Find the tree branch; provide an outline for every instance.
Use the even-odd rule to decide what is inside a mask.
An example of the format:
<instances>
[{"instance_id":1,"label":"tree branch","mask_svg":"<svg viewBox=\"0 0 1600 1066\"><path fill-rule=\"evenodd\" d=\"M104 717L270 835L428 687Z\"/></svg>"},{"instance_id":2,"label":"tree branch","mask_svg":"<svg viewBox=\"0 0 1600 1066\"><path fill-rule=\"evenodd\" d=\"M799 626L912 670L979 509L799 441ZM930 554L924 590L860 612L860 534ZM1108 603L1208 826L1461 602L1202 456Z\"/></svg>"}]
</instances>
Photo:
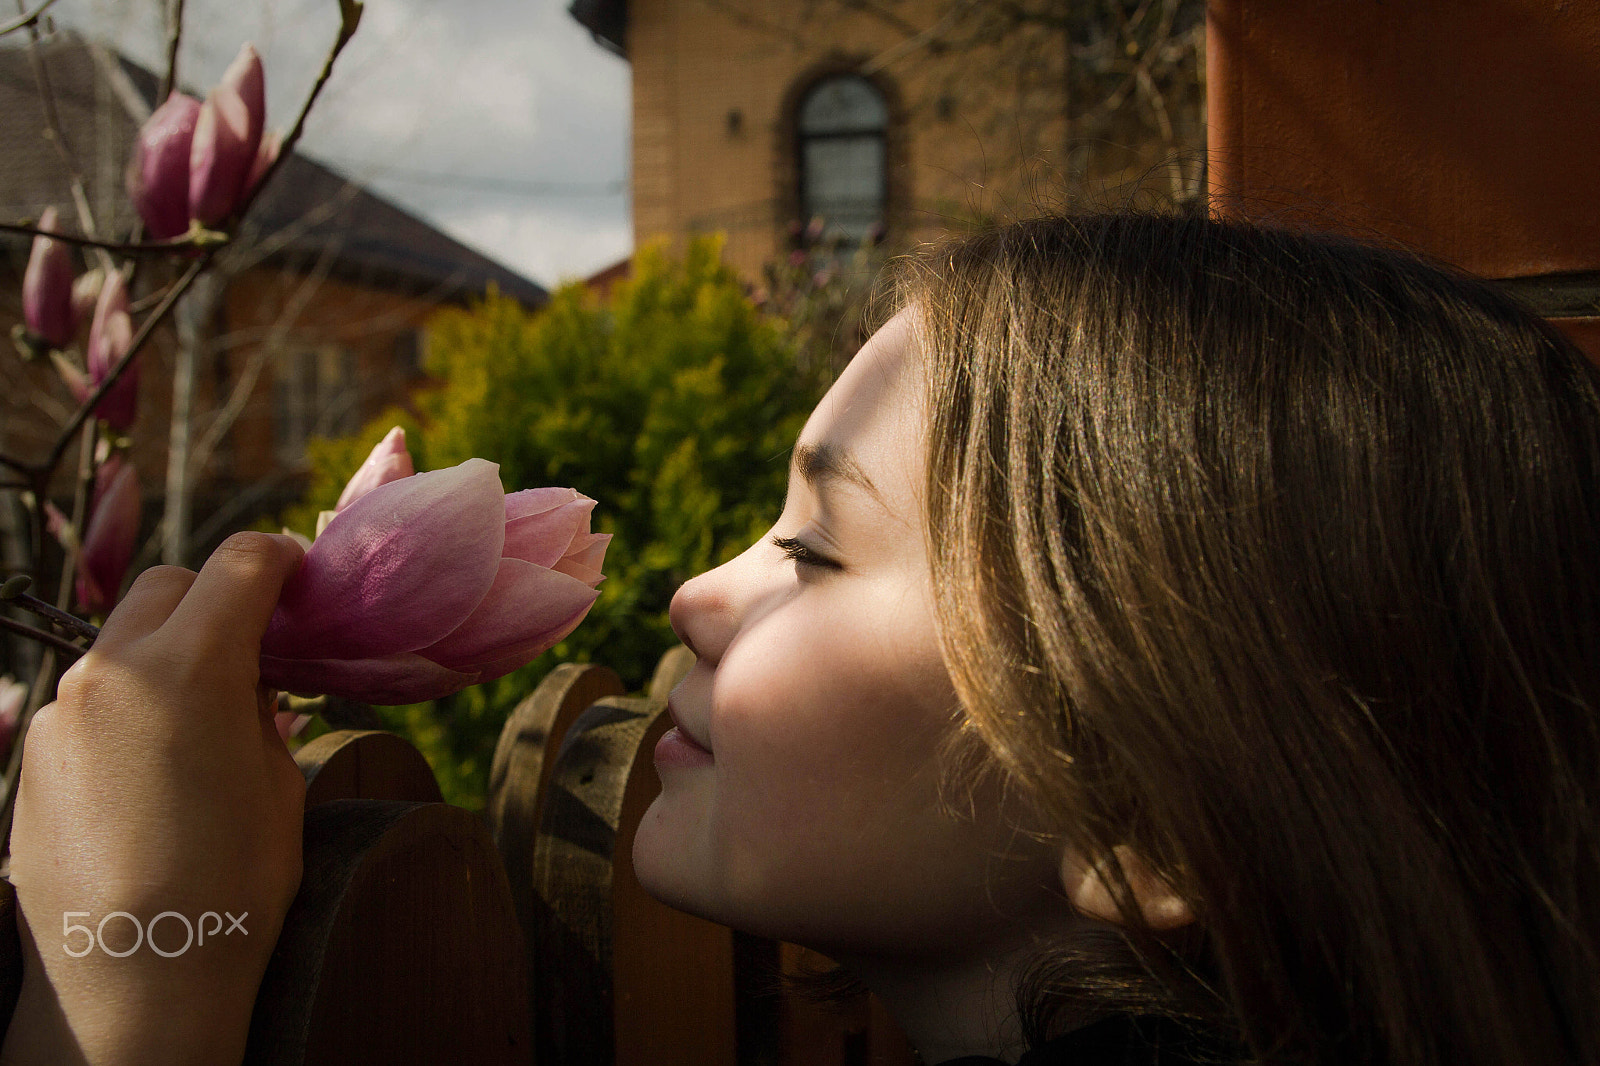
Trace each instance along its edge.
<instances>
[{"instance_id":1,"label":"tree branch","mask_svg":"<svg viewBox=\"0 0 1600 1066\"><path fill-rule=\"evenodd\" d=\"M162 241L131 243L105 241L91 237L44 231L34 226L0 222L0 231L35 236L45 236L63 243L132 255L169 254L176 251L224 246L230 239L227 234L208 230L195 231L180 237Z\"/></svg>"},{"instance_id":2,"label":"tree branch","mask_svg":"<svg viewBox=\"0 0 1600 1066\"><path fill-rule=\"evenodd\" d=\"M168 293L158 308L144 320L131 342L128 351L91 395L78 409L62 432L45 463L28 472L52 471L60 460L73 435L124 373L161 320L211 260L213 252L207 249L189 268Z\"/></svg>"},{"instance_id":3,"label":"tree branch","mask_svg":"<svg viewBox=\"0 0 1600 1066\"><path fill-rule=\"evenodd\" d=\"M246 201L237 210L237 215L244 215L278 170L289 157L301 136L309 113L331 74L335 61L356 31L363 11L362 0L340 0L341 22L339 33L308 96L304 102L293 126L281 144L278 155L248 194Z\"/></svg>"},{"instance_id":4,"label":"tree branch","mask_svg":"<svg viewBox=\"0 0 1600 1066\"><path fill-rule=\"evenodd\" d=\"M57 651L71 656L74 660L83 655L86 649L53 633L17 621L0 613L0 628L39 642Z\"/></svg>"},{"instance_id":5,"label":"tree branch","mask_svg":"<svg viewBox=\"0 0 1600 1066\"><path fill-rule=\"evenodd\" d=\"M166 101L177 86L178 56L182 33L184 13L184 0L169 0L167 7L166 27L167 33L167 65L160 92L156 100L157 108Z\"/></svg>"},{"instance_id":6,"label":"tree branch","mask_svg":"<svg viewBox=\"0 0 1600 1066\"><path fill-rule=\"evenodd\" d=\"M38 20L57 0L46 0L42 4L31 12L25 12L17 18L0 25L0 37L34 25Z\"/></svg>"}]
</instances>

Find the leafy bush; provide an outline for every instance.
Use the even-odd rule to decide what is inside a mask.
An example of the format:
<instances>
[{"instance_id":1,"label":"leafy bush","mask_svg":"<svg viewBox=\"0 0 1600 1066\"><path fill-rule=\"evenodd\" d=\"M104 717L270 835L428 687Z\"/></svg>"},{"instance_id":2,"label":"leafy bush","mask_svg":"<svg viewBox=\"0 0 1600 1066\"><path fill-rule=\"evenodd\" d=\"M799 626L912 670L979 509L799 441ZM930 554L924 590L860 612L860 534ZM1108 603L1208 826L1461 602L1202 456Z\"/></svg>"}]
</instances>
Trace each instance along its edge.
<instances>
[{"instance_id":1,"label":"leafy bush","mask_svg":"<svg viewBox=\"0 0 1600 1066\"><path fill-rule=\"evenodd\" d=\"M349 475L392 424L405 425L418 469L439 469L478 455L497 462L507 490L544 485L571 486L596 499L594 529L613 534L598 602L579 629L539 661L506 677L432 703L379 712L429 757L449 801L481 807L495 740L508 713L556 662L601 661L617 670L628 685L642 688L660 655L675 643L666 612L672 594L684 580L733 557L764 532L782 508L789 448L825 387L818 373L799 369L785 324L758 311L733 271L721 263L719 239L692 241L681 262L652 247L635 255L633 275L604 304L579 283L559 289L546 308L530 316L513 301L492 293L473 309L444 311L429 325L427 367L444 385L417 398L418 417L390 411L354 437L312 443L313 480L305 502L285 517L290 527L309 532L318 510L331 507Z\"/></svg>"}]
</instances>

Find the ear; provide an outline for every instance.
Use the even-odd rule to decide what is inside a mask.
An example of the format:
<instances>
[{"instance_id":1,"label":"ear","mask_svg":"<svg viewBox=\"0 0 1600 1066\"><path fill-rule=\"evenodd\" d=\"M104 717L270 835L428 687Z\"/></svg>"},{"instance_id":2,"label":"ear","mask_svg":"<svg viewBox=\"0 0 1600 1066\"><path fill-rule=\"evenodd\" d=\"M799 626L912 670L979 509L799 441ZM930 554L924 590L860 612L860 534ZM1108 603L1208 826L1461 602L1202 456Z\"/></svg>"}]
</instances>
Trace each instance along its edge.
<instances>
[{"instance_id":1,"label":"ear","mask_svg":"<svg viewBox=\"0 0 1600 1066\"><path fill-rule=\"evenodd\" d=\"M1193 923L1196 917L1189 904L1130 847L1121 844L1113 850L1116 863L1121 867L1146 925L1156 932L1171 931ZM1116 902L1109 861L1102 860L1089 864L1076 850L1068 848L1064 853L1060 869L1063 886L1069 899L1077 910L1086 916L1124 926L1126 922Z\"/></svg>"}]
</instances>

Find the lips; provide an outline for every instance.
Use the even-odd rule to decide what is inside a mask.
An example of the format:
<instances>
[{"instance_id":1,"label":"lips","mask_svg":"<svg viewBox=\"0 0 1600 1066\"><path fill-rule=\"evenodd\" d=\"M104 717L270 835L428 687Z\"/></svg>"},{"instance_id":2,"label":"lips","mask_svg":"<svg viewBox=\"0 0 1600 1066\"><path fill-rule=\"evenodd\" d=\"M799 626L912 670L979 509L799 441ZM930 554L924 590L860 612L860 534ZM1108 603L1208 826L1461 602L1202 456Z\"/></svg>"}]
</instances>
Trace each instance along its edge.
<instances>
[{"instance_id":1,"label":"lips","mask_svg":"<svg viewBox=\"0 0 1600 1066\"><path fill-rule=\"evenodd\" d=\"M710 750L709 745L703 741L693 732L684 725L682 719L669 696L667 710L682 741L709 754Z\"/></svg>"}]
</instances>

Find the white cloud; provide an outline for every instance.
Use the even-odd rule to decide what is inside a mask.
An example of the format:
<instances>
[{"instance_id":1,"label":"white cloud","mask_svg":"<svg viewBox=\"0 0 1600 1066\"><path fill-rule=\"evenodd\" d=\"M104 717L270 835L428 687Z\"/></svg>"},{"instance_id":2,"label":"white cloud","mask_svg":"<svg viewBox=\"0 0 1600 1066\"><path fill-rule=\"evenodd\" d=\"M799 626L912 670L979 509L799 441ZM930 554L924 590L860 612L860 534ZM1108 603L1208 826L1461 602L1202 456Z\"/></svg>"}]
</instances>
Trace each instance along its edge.
<instances>
[{"instance_id":1,"label":"white cloud","mask_svg":"<svg viewBox=\"0 0 1600 1066\"><path fill-rule=\"evenodd\" d=\"M568 275L585 275L627 254L632 235L625 194L597 195L627 174L629 75L627 64L599 48L565 10L567 0L367 0L361 27L339 61L307 128L301 149L357 180L369 181L388 198L497 260L546 284ZM337 27L337 3L327 0L187 0L189 27L180 63L184 83L204 91L248 38L261 50L268 73L269 124L286 128L318 71ZM157 0L61 0L53 10L63 23L105 40L153 67L165 61Z\"/></svg>"}]
</instances>

